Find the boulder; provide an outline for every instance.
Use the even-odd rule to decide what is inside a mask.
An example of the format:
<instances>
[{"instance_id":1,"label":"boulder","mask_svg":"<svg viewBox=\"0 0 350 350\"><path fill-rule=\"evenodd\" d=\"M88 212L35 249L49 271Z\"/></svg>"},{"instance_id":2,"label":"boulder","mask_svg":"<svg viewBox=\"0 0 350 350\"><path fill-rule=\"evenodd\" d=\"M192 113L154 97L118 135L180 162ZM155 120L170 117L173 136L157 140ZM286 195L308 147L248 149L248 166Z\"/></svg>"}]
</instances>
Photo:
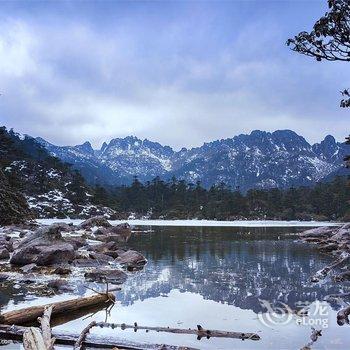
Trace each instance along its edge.
<instances>
[{"instance_id":1,"label":"boulder","mask_svg":"<svg viewBox=\"0 0 350 350\"><path fill-rule=\"evenodd\" d=\"M94 232L95 235L98 240L106 242L118 242L122 243L128 241L132 234L130 225L126 223L115 226L112 226L107 228L103 227L104 228L100 228Z\"/></svg>"},{"instance_id":2,"label":"boulder","mask_svg":"<svg viewBox=\"0 0 350 350\"><path fill-rule=\"evenodd\" d=\"M100 253L105 253L106 251L115 250L119 249L119 244L118 244L115 242L109 242L105 243L102 243L89 246L88 249L90 251L94 251Z\"/></svg>"},{"instance_id":3,"label":"boulder","mask_svg":"<svg viewBox=\"0 0 350 350\"><path fill-rule=\"evenodd\" d=\"M77 250L80 248L85 246L86 244L86 239L82 237L65 237L63 240L66 242L71 244L72 246L73 244L74 249Z\"/></svg>"},{"instance_id":4,"label":"boulder","mask_svg":"<svg viewBox=\"0 0 350 350\"><path fill-rule=\"evenodd\" d=\"M66 292L73 291L74 289L66 280L62 279L57 279L55 280L49 281L47 285L48 287L53 289L56 291Z\"/></svg>"},{"instance_id":5,"label":"boulder","mask_svg":"<svg viewBox=\"0 0 350 350\"><path fill-rule=\"evenodd\" d=\"M145 257L140 253L136 251L132 250L127 250L127 251L120 254L116 260L119 263L128 267L141 267L147 263L147 261Z\"/></svg>"},{"instance_id":6,"label":"boulder","mask_svg":"<svg viewBox=\"0 0 350 350\"><path fill-rule=\"evenodd\" d=\"M339 242L340 240L344 240L348 241L350 238L350 228L348 224L342 226L336 230L334 230L334 234L332 235L330 239L334 241Z\"/></svg>"},{"instance_id":7,"label":"boulder","mask_svg":"<svg viewBox=\"0 0 350 350\"><path fill-rule=\"evenodd\" d=\"M74 249L72 245L68 243L56 243L58 244L44 245L28 245L21 248L15 250L10 260L11 264L22 266L28 264L35 263L39 266L46 266L63 263L69 263L74 259L75 255Z\"/></svg>"},{"instance_id":8,"label":"boulder","mask_svg":"<svg viewBox=\"0 0 350 350\"><path fill-rule=\"evenodd\" d=\"M10 258L10 254L8 250L5 248L0 248L0 260L8 259Z\"/></svg>"},{"instance_id":9,"label":"boulder","mask_svg":"<svg viewBox=\"0 0 350 350\"><path fill-rule=\"evenodd\" d=\"M107 243L103 243L91 246L88 249L95 252L107 255L115 259L121 255L119 254L125 253L125 250L124 250L120 248L118 243L116 242L105 242Z\"/></svg>"},{"instance_id":10,"label":"boulder","mask_svg":"<svg viewBox=\"0 0 350 350\"><path fill-rule=\"evenodd\" d=\"M98 261L102 263L106 263L106 264L111 261L114 261L113 257L109 256L109 255L93 252L92 251L89 255L90 258Z\"/></svg>"},{"instance_id":11,"label":"boulder","mask_svg":"<svg viewBox=\"0 0 350 350\"><path fill-rule=\"evenodd\" d=\"M111 270L107 269L95 269L93 270L85 273L84 277L88 280L96 282L110 282L116 284L120 284L125 282L127 278L127 277L126 273L121 270L115 269Z\"/></svg>"},{"instance_id":12,"label":"boulder","mask_svg":"<svg viewBox=\"0 0 350 350\"><path fill-rule=\"evenodd\" d=\"M34 263L30 263L32 264L28 264L21 267L20 270L25 274L27 274L38 270L38 268L36 264Z\"/></svg>"},{"instance_id":13,"label":"boulder","mask_svg":"<svg viewBox=\"0 0 350 350\"><path fill-rule=\"evenodd\" d=\"M28 246L41 245L50 245L54 241L63 241L61 233L63 231L72 230L71 226L64 223L54 223L53 225L41 227L33 233L32 233L27 236L18 244L17 248L23 248Z\"/></svg>"},{"instance_id":14,"label":"boulder","mask_svg":"<svg viewBox=\"0 0 350 350\"><path fill-rule=\"evenodd\" d=\"M64 275L66 275L71 273L71 269L67 266L60 266L56 267L53 271L53 274Z\"/></svg>"},{"instance_id":15,"label":"boulder","mask_svg":"<svg viewBox=\"0 0 350 350\"><path fill-rule=\"evenodd\" d=\"M73 261L73 265L76 267L81 268L93 268L102 267L106 265L107 264L103 264L99 261L95 259L78 258Z\"/></svg>"},{"instance_id":16,"label":"boulder","mask_svg":"<svg viewBox=\"0 0 350 350\"><path fill-rule=\"evenodd\" d=\"M3 273L0 273L0 283L3 282L7 281L9 278L9 276Z\"/></svg>"},{"instance_id":17,"label":"boulder","mask_svg":"<svg viewBox=\"0 0 350 350\"><path fill-rule=\"evenodd\" d=\"M330 237L337 228L335 227L318 227L316 228L310 229L302 232L300 235L302 237L320 237L318 238L325 237Z\"/></svg>"},{"instance_id":18,"label":"boulder","mask_svg":"<svg viewBox=\"0 0 350 350\"><path fill-rule=\"evenodd\" d=\"M79 228L86 229L90 229L93 227L108 227L112 226L107 219L103 216L96 216L83 221L79 226Z\"/></svg>"}]
</instances>

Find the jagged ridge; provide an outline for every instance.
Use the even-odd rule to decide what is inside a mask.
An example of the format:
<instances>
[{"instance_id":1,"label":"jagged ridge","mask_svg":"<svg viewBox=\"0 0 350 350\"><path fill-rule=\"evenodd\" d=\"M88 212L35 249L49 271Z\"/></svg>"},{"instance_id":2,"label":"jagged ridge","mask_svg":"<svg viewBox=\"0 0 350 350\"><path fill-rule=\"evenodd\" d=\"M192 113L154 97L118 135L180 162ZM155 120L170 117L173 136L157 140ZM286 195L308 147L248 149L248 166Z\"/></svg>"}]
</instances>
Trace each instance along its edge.
<instances>
[{"instance_id":1,"label":"jagged ridge","mask_svg":"<svg viewBox=\"0 0 350 350\"><path fill-rule=\"evenodd\" d=\"M203 185L208 187L216 183L224 182L233 187L239 187L243 190L254 188L268 188L275 187L284 188L292 186L310 185L338 171L342 166L343 157L349 152L349 147L343 143L336 142L333 136L328 135L322 142L311 145L301 136L290 130L278 130L272 133L257 130L248 135L242 134L231 138L214 141L195 148L189 149L184 148L177 152L170 147L146 139L142 140L134 136L113 139L108 143L104 143L100 150L94 150L88 141L82 145L60 147L49 143L40 138L36 139L48 149L50 153L71 164L82 172L89 183L96 183L114 185L126 184L131 182L133 176L138 176L140 180L145 181L158 176L168 179L173 176L191 182L202 181Z\"/></svg>"}]
</instances>

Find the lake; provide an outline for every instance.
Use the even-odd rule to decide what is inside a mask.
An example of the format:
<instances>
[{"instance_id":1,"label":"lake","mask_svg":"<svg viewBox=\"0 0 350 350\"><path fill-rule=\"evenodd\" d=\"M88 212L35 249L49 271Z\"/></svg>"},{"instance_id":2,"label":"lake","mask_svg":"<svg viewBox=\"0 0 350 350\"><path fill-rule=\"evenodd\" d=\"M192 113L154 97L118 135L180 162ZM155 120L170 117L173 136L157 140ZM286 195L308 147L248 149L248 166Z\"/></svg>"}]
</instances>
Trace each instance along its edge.
<instances>
[{"instance_id":1,"label":"lake","mask_svg":"<svg viewBox=\"0 0 350 350\"><path fill-rule=\"evenodd\" d=\"M107 334L142 342L163 343L188 346L200 349L230 350L235 349L300 349L310 341L311 327L323 330L322 337L313 345L312 349L348 349L350 334L347 326L341 327L336 324L336 313L342 305L342 301L323 302L324 298L330 294L350 291L349 284L337 284L329 280L314 284L310 282L310 277L332 260L319 252L313 246L296 241L295 234L303 229L299 227L188 227L156 226L143 228L153 232L134 234L129 245L146 256L148 262L143 271L131 273L121 292L116 293L117 302L108 318L109 322L155 326L167 326L177 328L193 328L199 324L206 328L233 331L258 333L261 337L260 341L214 338L197 340L194 335L181 335L128 330L94 329L93 334ZM6 285L1 291L1 300L4 310L68 298L73 294L86 295L86 289L79 285L74 293L50 297L36 298L21 285ZM61 330L79 332L92 320L105 321L106 311L100 311L91 318L81 318L56 327ZM281 307L286 313L273 314L266 312L270 306L274 310ZM308 316L301 317L300 309L308 307ZM13 344L5 348L18 349L19 345Z\"/></svg>"}]
</instances>

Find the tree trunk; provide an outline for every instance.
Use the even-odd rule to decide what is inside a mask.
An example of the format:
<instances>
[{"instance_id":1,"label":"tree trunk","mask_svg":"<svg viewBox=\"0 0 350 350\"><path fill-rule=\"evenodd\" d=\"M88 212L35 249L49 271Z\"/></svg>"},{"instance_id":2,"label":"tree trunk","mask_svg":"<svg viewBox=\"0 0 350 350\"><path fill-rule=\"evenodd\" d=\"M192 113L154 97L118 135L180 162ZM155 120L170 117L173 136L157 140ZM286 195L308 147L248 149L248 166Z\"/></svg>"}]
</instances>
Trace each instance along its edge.
<instances>
[{"instance_id":1,"label":"tree trunk","mask_svg":"<svg viewBox=\"0 0 350 350\"><path fill-rule=\"evenodd\" d=\"M35 306L17 310L7 312L0 315L0 324L16 325L20 325L32 323L36 322L38 318L42 316L44 312L46 307L52 307L52 315L61 314L65 312L70 312L82 309L88 307L105 303L115 300L115 296L111 293L106 294L98 294L87 297L73 299L73 300L62 301L54 303L41 306Z\"/></svg>"}]
</instances>

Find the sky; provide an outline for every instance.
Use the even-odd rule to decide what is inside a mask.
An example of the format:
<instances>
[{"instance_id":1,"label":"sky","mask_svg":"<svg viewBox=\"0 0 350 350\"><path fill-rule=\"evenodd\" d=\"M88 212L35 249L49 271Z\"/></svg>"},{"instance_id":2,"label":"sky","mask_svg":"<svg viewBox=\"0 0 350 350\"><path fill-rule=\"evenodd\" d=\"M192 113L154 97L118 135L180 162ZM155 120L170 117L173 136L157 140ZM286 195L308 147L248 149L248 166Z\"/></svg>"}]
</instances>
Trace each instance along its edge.
<instances>
[{"instance_id":1,"label":"sky","mask_svg":"<svg viewBox=\"0 0 350 350\"><path fill-rule=\"evenodd\" d=\"M199 146L205 142L231 137L257 129L269 131L280 129L291 129L302 135L311 143L320 141L329 133L341 142L349 131L349 110L339 108L340 90L350 87L349 63L317 62L313 59L293 52L285 44L286 40L304 30L310 30L315 21L327 10L327 1L253 1L160 1L18 1L0 2L0 116L0 124L32 136L40 136L57 145L76 145L89 140L95 148L100 148L102 143L113 138L131 135L156 141L175 148Z\"/></svg>"}]
</instances>

